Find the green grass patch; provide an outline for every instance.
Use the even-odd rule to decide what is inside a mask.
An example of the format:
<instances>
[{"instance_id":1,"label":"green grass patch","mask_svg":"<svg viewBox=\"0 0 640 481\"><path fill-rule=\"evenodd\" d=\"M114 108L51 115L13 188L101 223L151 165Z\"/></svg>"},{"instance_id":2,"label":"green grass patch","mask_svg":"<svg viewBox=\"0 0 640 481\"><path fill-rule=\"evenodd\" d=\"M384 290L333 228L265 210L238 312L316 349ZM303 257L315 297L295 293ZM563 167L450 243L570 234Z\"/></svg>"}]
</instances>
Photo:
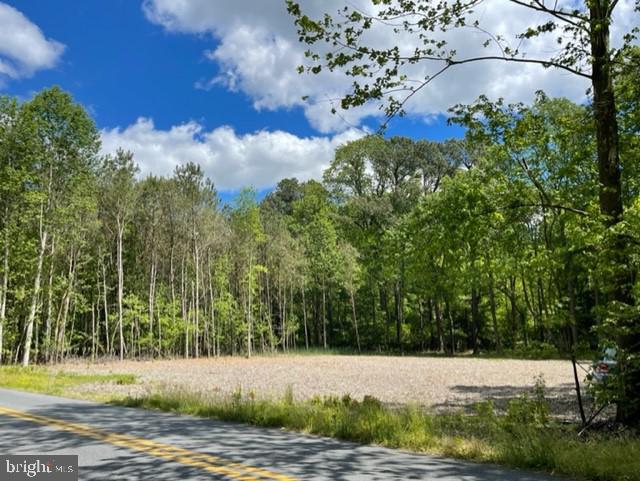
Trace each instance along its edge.
<instances>
[{"instance_id":1,"label":"green grass patch","mask_svg":"<svg viewBox=\"0 0 640 481\"><path fill-rule=\"evenodd\" d=\"M65 394L70 389L84 384L95 383L113 383L121 385L126 385L135 383L135 376L130 374L81 374L69 373L41 367L29 367L5 366L0 368L0 387L58 395Z\"/></svg>"},{"instance_id":2,"label":"green grass patch","mask_svg":"<svg viewBox=\"0 0 640 481\"><path fill-rule=\"evenodd\" d=\"M320 397L306 401L296 401L290 391L280 400L259 399L252 393L244 394L239 391L230 397L210 396L166 388L142 397L115 401L119 405L155 409L228 421L234 421L269 427L277 427L358 442L483 462L495 463L596 481L631 481L640 479L640 439L629 434L590 434L585 438L577 438L577 427L561 425L549 418L546 403L539 392L512 401L505 415L497 415L490 402L478 404L474 414L434 414L415 406L392 408L371 397L365 397L361 402L350 397Z\"/></svg>"}]
</instances>

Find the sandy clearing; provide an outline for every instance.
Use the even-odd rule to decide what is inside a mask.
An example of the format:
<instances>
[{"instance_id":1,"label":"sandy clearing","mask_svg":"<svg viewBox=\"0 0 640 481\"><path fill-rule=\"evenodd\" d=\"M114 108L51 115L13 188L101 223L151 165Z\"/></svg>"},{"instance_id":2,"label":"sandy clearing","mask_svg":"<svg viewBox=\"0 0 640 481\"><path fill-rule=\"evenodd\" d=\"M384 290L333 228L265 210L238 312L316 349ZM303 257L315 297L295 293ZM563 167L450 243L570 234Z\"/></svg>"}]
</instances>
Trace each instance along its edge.
<instances>
[{"instance_id":1,"label":"sandy clearing","mask_svg":"<svg viewBox=\"0 0 640 481\"><path fill-rule=\"evenodd\" d=\"M532 388L537 376L542 376L547 387L547 395L556 414L572 415L574 410L573 377L571 364L567 361L542 361L468 358L315 355L280 355L276 356L259 356L249 359L237 357L143 361L114 361L91 364L80 362L68 363L57 367L67 371L99 373L131 373L137 375L140 383L130 386L108 386L107 389L127 394L136 395L156 386L167 385L205 393L229 394L240 388L245 392L253 391L261 397L281 397L290 385L296 399L305 399L318 395L350 395L358 399L369 394L388 404L416 403L438 409L464 407L481 400L493 399L500 408L509 400Z\"/></svg>"}]
</instances>

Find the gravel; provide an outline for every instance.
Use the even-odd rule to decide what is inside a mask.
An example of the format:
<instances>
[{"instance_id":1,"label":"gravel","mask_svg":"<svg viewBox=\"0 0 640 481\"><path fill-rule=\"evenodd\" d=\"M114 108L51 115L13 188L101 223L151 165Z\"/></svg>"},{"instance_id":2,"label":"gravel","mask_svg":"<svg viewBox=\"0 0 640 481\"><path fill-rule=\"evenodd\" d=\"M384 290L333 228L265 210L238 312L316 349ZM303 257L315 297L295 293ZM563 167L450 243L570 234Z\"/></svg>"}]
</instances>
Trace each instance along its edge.
<instances>
[{"instance_id":1,"label":"gravel","mask_svg":"<svg viewBox=\"0 0 640 481\"><path fill-rule=\"evenodd\" d=\"M98 394L115 393L136 396L160 386L167 386L210 394L228 395L241 388L244 393L252 391L259 397L281 397L290 386L296 399L307 399L317 395L350 395L357 399L371 395L390 405L413 403L437 410L468 409L475 402L492 399L499 409L503 409L508 401L532 389L538 376L543 378L553 414L565 417L575 417L575 396L571 363L567 361L543 361L469 358L312 355L278 355L274 356L259 356L249 359L237 357L143 361L115 361L94 363L72 362L57 367L66 371L86 373L130 373L137 376L138 382L133 385L97 385L81 388L85 391L93 389Z\"/></svg>"}]
</instances>

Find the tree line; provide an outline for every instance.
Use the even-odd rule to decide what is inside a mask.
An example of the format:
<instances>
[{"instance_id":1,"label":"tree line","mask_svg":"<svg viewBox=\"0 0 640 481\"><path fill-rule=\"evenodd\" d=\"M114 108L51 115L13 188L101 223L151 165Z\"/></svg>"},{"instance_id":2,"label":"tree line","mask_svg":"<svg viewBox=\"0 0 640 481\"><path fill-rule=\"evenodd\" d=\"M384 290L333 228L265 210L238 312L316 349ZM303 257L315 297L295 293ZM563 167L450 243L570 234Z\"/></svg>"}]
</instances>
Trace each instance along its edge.
<instances>
[{"instance_id":1,"label":"tree line","mask_svg":"<svg viewBox=\"0 0 640 481\"><path fill-rule=\"evenodd\" d=\"M346 348L359 351L497 351L554 346L562 350L596 347L611 320L607 315L609 260L600 246L606 233L598 211L598 175L593 163L595 134L588 107L540 95L531 106L484 102L457 109L455 120L468 126L466 139L438 142L372 135L339 147L322 181L284 179L259 203L254 190L244 189L231 205L220 202L213 183L195 163L178 166L171 177L140 176L131 152L100 156L99 132L84 109L59 88L50 88L23 103L5 96L0 102L0 253L0 352L2 363L59 362L68 357L196 357L313 348ZM636 273L640 234L637 160L639 151L636 78L620 84L621 98L629 104L621 116L622 154L629 177L624 193L628 221L625 228Z\"/></svg>"}]
</instances>

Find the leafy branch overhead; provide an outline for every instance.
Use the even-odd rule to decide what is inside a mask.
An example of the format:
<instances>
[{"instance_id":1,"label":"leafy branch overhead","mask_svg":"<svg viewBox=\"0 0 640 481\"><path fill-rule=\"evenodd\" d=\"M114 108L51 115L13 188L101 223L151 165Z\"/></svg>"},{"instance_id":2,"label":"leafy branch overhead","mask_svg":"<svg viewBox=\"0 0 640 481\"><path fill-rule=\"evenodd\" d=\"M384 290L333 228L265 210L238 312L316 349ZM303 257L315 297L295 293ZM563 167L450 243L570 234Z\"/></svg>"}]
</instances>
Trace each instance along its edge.
<instances>
[{"instance_id":1,"label":"leafy branch overhead","mask_svg":"<svg viewBox=\"0 0 640 481\"><path fill-rule=\"evenodd\" d=\"M345 109L360 106L370 100L383 100L381 107L388 118L404 114L407 101L441 75L456 66L484 61L496 61L537 64L544 68L557 68L588 79L592 76L592 52L589 48L594 34L604 25L609 25L617 2L600 1L586 2L578 8L577 3L549 2L542 0L504 0L503 5L532 10L532 17L541 21L509 37L493 32L483 23L482 13L489 0L443 1L373 0L368 9L360 9L350 4L332 15L326 14L320 19L310 19L297 1L287 0L288 11L294 17L300 41L312 47L304 53L311 63L299 67L297 71L318 74L325 69L330 71L339 70L354 78L351 90L342 97L341 107ZM528 41L543 36L550 36L557 45L555 52L546 57L537 57L528 52ZM487 53L466 55L451 40L456 32L461 32L469 38L476 39ZM369 32L373 29L395 35L403 43L396 45L371 44ZM624 35L624 44L617 48L609 47L608 55L612 62L619 62L621 53L637 38L637 27ZM415 65L429 64L429 73L422 73ZM600 10L595 18L593 10ZM640 3L636 2L636 9L640 8Z\"/></svg>"}]
</instances>

